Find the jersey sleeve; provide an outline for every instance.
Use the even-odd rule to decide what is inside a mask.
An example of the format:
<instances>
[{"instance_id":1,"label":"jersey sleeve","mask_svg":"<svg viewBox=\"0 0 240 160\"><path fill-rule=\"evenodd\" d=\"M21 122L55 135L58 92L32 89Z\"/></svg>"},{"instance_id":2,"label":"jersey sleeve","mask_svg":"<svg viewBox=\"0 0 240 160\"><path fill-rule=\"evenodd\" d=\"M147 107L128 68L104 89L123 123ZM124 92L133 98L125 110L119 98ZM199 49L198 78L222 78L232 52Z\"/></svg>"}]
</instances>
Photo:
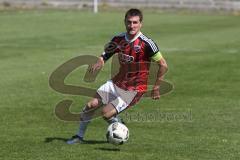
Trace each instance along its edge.
<instances>
[{"instance_id":1,"label":"jersey sleeve","mask_svg":"<svg viewBox=\"0 0 240 160\"><path fill-rule=\"evenodd\" d=\"M103 60L106 61L112 57L114 53L115 54L117 51L118 46L117 48L116 38L114 37L111 41L104 46L104 51L101 56L102 58L103 56Z\"/></svg>"},{"instance_id":2,"label":"jersey sleeve","mask_svg":"<svg viewBox=\"0 0 240 160\"><path fill-rule=\"evenodd\" d=\"M146 49L149 56L150 57L151 57L158 52L159 52L158 46L155 44L157 43L155 43L150 39L149 39L145 42L147 42L146 45Z\"/></svg>"},{"instance_id":3,"label":"jersey sleeve","mask_svg":"<svg viewBox=\"0 0 240 160\"><path fill-rule=\"evenodd\" d=\"M158 46L157 45L157 44L150 39L149 38L147 42L146 49L148 54L151 59L151 60L155 61L159 61L162 57L161 51L160 53Z\"/></svg>"}]
</instances>

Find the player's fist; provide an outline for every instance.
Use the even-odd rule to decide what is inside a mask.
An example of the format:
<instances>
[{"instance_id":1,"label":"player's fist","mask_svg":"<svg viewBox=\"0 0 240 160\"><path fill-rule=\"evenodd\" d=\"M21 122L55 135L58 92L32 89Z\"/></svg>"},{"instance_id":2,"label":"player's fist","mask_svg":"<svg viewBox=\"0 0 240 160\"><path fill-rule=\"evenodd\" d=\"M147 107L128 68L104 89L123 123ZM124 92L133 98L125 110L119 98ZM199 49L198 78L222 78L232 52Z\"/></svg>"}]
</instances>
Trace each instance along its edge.
<instances>
[{"instance_id":1,"label":"player's fist","mask_svg":"<svg viewBox=\"0 0 240 160\"><path fill-rule=\"evenodd\" d=\"M96 72L96 71L101 69L104 65L104 61L102 57L99 57L98 61L89 68L89 72L92 73Z\"/></svg>"},{"instance_id":2,"label":"player's fist","mask_svg":"<svg viewBox=\"0 0 240 160\"><path fill-rule=\"evenodd\" d=\"M152 90L151 95L152 99L156 100L160 98L159 86L154 86Z\"/></svg>"}]
</instances>

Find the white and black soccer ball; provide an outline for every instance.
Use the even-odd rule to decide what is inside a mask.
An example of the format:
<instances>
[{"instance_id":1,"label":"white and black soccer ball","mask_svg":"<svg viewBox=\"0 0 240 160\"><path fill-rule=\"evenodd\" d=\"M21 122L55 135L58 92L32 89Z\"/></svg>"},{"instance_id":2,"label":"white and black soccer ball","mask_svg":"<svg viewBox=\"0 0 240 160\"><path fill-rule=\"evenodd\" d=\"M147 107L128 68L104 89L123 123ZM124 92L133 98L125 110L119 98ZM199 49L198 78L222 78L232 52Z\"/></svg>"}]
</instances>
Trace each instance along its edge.
<instances>
[{"instance_id":1,"label":"white and black soccer ball","mask_svg":"<svg viewBox=\"0 0 240 160\"><path fill-rule=\"evenodd\" d=\"M128 140L129 136L129 131L127 127L124 124L117 122L110 124L107 130L107 132L106 137L108 142L112 144L119 145L124 143Z\"/></svg>"}]
</instances>

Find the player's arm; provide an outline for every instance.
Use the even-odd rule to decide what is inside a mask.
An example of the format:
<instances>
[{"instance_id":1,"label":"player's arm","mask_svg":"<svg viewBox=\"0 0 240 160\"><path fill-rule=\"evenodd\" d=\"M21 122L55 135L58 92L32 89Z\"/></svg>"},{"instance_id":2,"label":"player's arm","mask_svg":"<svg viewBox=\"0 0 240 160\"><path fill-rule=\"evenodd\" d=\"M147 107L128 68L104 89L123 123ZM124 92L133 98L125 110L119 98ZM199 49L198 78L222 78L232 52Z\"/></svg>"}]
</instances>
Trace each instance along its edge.
<instances>
[{"instance_id":1,"label":"player's arm","mask_svg":"<svg viewBox=\"0 0 240 160\"><path fill-rule=\"evenodd\" d=\"M151 60L158 64L158 68L157 77L154 84L151 94L152 98L154 99L158 99L160 98L160 94L159 90L161 86L161 82L163 81L164 75L167 71L168 66L160 51L159 50L158 46L150 39L146 40L147 43L146 48L146 52L148 53Z\"/></svg>"},{"instance_id":2,"label":"player's arm","mask_svg":"<svg viewBox=\"0 0 240 160\"><path fill-rule=\"evenodd\" d=\"M159 50L158 52L151 57L153 61L155 61L158 65L159 68L158 69L157 77L154 85L152 91L151 95L153 99L158 99L160 98L160 94L159 90L161 85L162 80L163 82L164 76L164 75L167 71L168 67L166 61L161 54Z\"/></svg>"},{"instance_id":3,"label":"player's arm","mask_svg":"<svg viewBox=\"0 0 240 160\"><path fill-rule=\"evenodd\" d=\"M105 45L104 51L100 57L98 58L97 62L90 67L90 72L92 72L92 73L96 71L101 69L104 65L106 61L112 57L112 56L116 51L117 46L116 43L113 42L113 39L112 41Z\"/></svg>"}]
</instances>

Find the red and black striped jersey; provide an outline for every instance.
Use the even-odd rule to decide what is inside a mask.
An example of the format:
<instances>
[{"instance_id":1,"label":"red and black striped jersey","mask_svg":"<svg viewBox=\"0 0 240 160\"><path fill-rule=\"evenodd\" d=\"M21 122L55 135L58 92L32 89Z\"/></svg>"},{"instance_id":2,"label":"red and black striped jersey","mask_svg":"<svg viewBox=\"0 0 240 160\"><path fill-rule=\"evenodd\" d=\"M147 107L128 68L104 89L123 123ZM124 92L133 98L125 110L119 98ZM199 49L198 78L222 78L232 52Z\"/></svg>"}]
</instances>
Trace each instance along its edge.
<instances>
[{"instance_id":1,"label":"red and black striped jersey","mask_svg":"<svg viewBox=\"0 0 240 160\"><path fill-rule=\"evenodd\" d=\"M102 56L105 61L111 57L112 55L117 54L119 62L119 71L112 79L113 83L119 87L125 90L132 90L140 92L145 92L147 89L147 85L150 65L151 61L151 57L160 52L159 51L158 46L149 38L140 32L131 40L127 39L126 33L123 33L114 37L105 47L105 50Z\"/></svg>"}]
</instances>

